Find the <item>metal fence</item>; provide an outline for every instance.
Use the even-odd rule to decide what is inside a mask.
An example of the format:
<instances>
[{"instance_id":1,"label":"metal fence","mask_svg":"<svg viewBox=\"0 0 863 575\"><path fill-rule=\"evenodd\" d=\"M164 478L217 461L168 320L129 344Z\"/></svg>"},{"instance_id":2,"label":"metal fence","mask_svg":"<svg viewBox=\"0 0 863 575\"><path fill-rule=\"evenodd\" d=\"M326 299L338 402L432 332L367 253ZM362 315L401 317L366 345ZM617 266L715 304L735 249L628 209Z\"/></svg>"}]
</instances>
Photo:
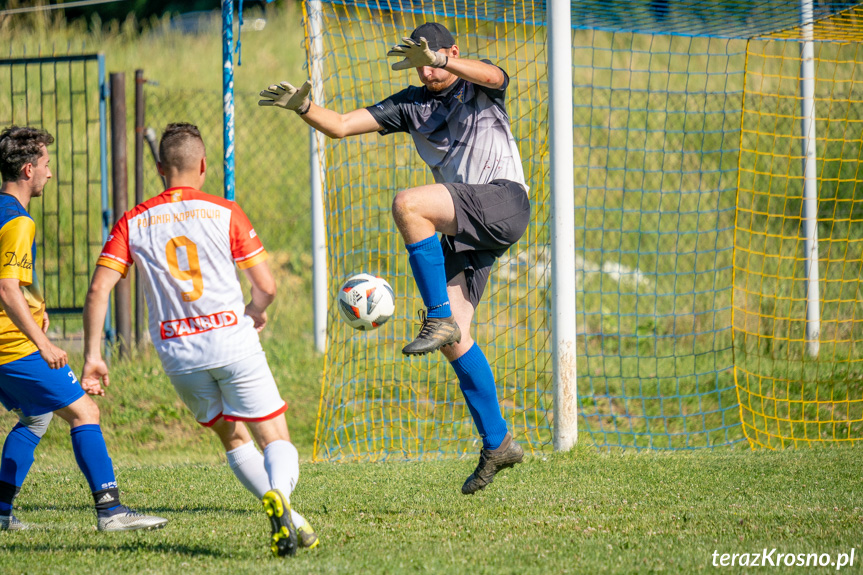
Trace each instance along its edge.
<instances>
[{"instance_id":1,"label":"metal fence","mask_svg":"<svg viewBox=\"0 0 863 575\"><path fill-rule=\"evenodd\" d=\"M260 98L256 92L235 92L236 200L246 212L268 250L272 252L299 250L308 251L310 243L310 202L308 193L296 193L297 187L307 190L309 183L309 145L308 128L290 112L261 108L256 104ZM223 196L223 158L222 95L216 91L166 89L149 82L145 87L146 125L155 129L159 138L166 124L173 122L189 122L199 126L208 154L208 172L203 191ZM145 156L144 185L145 197L152 197L162 191L162 183L148 152Z\"/></svg>"},{"instance_id":2,"label":"metal fence","mask_svg":"<svg viewBox=\"0 0 863 575\"><path fill-rule=\"evenodd\" d=\"M49 313L63 322L54 322L55 327L62 327L64 336L80 330L80 317L90 278L106 232L108 202L105 69L103 54L0 59L0 126L25 125L48 130L56 140L49 148L53 178L52 185L47 186L41 200L30 203L29 210L37 225L37 253L35 274L41 283Z\"/></svg>"}]
</instances>

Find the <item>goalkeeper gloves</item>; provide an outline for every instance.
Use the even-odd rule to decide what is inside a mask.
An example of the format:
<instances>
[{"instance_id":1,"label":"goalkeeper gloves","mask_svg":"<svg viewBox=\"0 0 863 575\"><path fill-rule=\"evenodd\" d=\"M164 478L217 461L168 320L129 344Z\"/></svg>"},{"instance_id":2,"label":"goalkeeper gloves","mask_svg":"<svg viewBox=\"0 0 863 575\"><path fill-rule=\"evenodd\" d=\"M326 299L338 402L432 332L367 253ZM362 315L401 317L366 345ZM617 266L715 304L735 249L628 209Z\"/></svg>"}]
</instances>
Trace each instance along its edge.
<instances>
[{"instance_id":1,"label":"goalkeeper gloves","mask_svg":"<svg viewBox=\"0 0 863 575\"><path fill-rule=\"evenodd\" d=\"M272 85L266 90L261 91L260 96L266 98L258 102L258 106L276 106L295 111L298 115L303 115L307 113L311 105L311 101L309 97L312 85L310 81L306 81L299 89L287 82L282 82L277 85Z\"/></svg>"},{"instance_id":2,"label":"goalkeeper gloves","mask_svg":"<svg viewBox=\"0 0 863 575\"><path fill-rule=\"evenodd\" d=\"M400 56L406 59L392 64L391 68L396 71L426 66L441 68L447 65L448 61L448 56L431 50L426 39L421 37L419 43L408 37L403 37L404 45L397 45L390 49L386 56Z\"/></svg>"}]
</instances>

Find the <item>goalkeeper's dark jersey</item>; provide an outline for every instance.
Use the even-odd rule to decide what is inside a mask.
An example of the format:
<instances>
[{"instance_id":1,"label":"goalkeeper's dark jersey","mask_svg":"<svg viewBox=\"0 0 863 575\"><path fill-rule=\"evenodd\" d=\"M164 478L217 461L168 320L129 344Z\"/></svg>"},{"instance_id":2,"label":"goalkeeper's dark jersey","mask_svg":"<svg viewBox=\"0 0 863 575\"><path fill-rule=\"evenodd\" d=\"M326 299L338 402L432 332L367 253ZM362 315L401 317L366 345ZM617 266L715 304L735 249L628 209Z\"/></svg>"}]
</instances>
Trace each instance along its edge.
<instances>
[{"instance_id":1,"label":"goalkeeper's dark jersey","mask_svg":"<svg viewBox=\"0 0 863 575\"><path fill-rule=\"evenodd\" d=\"M485 184L497 179L507 179L526 187L520 156L509 126L509 119L504 106L505 91L509 83L509 78L504 72L504 85L499 89L491 89L460 79L442 92L432 92L424 86L411 86L374 105L367 108L382 128L380 135L406 131L412 136L420 156L429 166L437 183Z\"/></svg>"}]
</instances>

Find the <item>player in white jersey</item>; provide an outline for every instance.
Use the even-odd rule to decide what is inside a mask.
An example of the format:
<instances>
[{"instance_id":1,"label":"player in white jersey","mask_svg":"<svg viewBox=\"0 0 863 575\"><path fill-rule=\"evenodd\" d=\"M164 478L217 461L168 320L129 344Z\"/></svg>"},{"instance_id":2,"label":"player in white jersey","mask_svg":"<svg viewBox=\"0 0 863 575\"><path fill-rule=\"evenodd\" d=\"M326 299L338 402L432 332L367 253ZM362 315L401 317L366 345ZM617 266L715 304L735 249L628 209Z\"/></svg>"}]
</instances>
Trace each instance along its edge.
<instances>
[{"instance_id":1,"label":"player in white jersey","mask_svg":"<svg viewBox=\"0 0 863 575\"><path fill-rule=\"evenodd\" d=\"M176 390L200 424L213 430L223 443L231 469L244 486L263 502L272 527L272 551L277 555L294 555L298 546L315 547L319 541L308 523L290 507L289 497L299 477L298 453L291 443L284 415L287 407L276 386L257 334L267 325L266 309L275 298L276 285L266 261L268 255L243 210L234 202L201 192L206 172L205 148L198 129L190 124L168 124L160 143L160 171L165 177L169 189L125 213L114 226L97 264L84 307L85 357L81 385L88 393L104 395L103 385L109 385L108 369L101 355L101 331L112 289L136 262L143 278L149 313L149 331L164 368ZM234 264L244 271L251 284L251 301L246 305ZM255 447L251 435L263 451L263 456Z\"/></svg>"}]
</instances>

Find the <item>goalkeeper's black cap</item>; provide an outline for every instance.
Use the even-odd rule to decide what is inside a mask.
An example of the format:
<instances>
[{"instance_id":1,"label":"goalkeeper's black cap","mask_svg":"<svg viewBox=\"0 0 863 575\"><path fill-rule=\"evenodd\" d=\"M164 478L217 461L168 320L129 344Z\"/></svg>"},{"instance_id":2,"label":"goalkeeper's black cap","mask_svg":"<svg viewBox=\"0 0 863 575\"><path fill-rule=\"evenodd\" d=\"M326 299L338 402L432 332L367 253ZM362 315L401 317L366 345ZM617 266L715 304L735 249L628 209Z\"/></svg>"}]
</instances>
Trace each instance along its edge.
<instances>
[{"instance_id":1,"label":"goalkeeper's black cap","mask_svg":"<svg viewBox=\"0 0 863 575\"><path fill-rule=\"evenodd\" d=\"M412 40L419 42L419 38L425 38L431 50L436 52L442 48L449 48L456 44L452 35L446 27L438 23L432 22L427 22L416 28L410 36Z\"/></svg>"}]
</instances>

